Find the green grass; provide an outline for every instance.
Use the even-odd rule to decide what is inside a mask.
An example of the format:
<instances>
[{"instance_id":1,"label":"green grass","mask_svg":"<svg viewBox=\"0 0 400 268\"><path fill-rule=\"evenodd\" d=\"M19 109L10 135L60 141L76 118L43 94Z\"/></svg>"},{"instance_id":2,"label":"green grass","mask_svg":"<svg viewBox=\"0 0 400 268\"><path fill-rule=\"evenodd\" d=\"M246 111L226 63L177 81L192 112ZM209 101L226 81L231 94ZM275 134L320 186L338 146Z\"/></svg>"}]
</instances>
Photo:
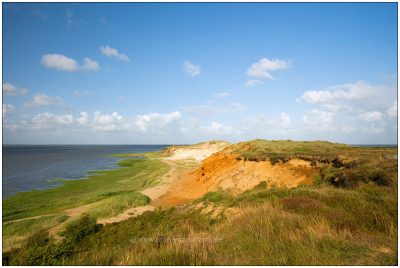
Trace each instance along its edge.
<instances>
[{"instance_id":1,"label":"green grass","mask_svg":"<svg viewBox=\"0 0 400 268\"><path fill-rule=\"evenodd\" d=\"M150 200L148 197L138 192L128 192L107 198L96 203L96 205L85 212L97 219L108 218L117 215L130 208L139 206L143 206L149 204Z\"/></svg>"},{"instance_id":2,"label":"green grass","mask_svg":"<svg viewBox=\"0 0 400 268\"><path fill-rule=\"evenodd\" d=\"M90 232L72 245L74 254L64 256L55 264L72 265L395 265L397 261L397 192L395 188L372 185L365 185L353 190L340 189L330 186L289 189L267 189L261 185L240 195L234 196L217 192L209 193L197 201L213 204L217 207L236 209L237 213L233 217L214 219L197 208L196 202L179 208L147 212L142 215L117 224L107 225L96 231ZM6 256L10 262L17 265L22 263L17 261L31 259L25 255L24 250ZM54 258L46 261L53 264Z\"/></svg>"},{"instance_id":3,"label":"green grass","mask_svg":"<svg viewBox=\"0 0 400 268\"><path fill-rule=\"evenodd\" d=\"M81 193L76 189L70 193L79 197L82 204L98 201L82 218L69 224L64 235L67 239L58 244L41 231L30 235L22 248L3 254L3 264L10 265L393 265L397 264L398 197L397 184L397 160L390 156L397 155L397 148L362 148L324 142L264 141L257 140L230 146L224 150L237 153L248 161L260 161L268 158L274 163L287 161L293 157L314 161L314 185L288 189L273 187L264 182L245 192L234 195L224 191L209 192L201 198L179 207L151 212L121 222L98 227L94 218L115 215L129 207L148 202L147 198L134 192L138 188L154 184L158 176L168 169L161 161L147 159L128 159L120 162L121 170L94 173L81 187ZM33 205L33 214L54 211L71 204L53 200L56 195L44 200L54 207L49 210ZM28 212L17 212L22 209L17 206L8 209L8 218ZM213 217L213 211L222 212L223 217ZM28 201L36 203L33 195ZM20 228L13 233L21 232L22 224Z\"/></svg>"},{"instance_id":4,"label":"green grass","mask_svg":"<svg viewBox=\"0 0 400 268\"><path fill-rule=\"evenodd\" d=\"M340 187L349 188L357 187L361 183L373 182L379 185L388 186L393 184L397 184L397 148L373 147L364 147L350 146L322 141L300 141L282 140L276 141L255 140L251 141L238 143L225 148L225 151L239 154L238 158L248 161L269 161L273 164L280 162L286 162L292 159L299 159L310 161L312 166L319 172L314 175L314 184L329 184Z\"/></svg>"},{"instance_id":5,"label":"green grass","mask_svg":"<svg viewBox=\"0 0 400 268\"><path fill-rule=\"evenodd\" d=\"M65 181L63 185L56 188L45 190L37 190L29 192L19 193L9 198L3 200L3 222L27 217L60 212L66 209L82 205L99 201L109 197L111 195L117 195L129 191L134 191L148 186L168 170L168 166L160 161L153 159L126 159L119 162L120 168L113 170L97 171L92 173L87 179L70 181Z\"/></svg>"},{"instance_id":6,"label":"green grass","mask_svg":"<svg viewBox=\"0 0 400 268\"><path fill-rule=\"evenodd\" d=\"M303 158L307 160L333 161L340 155L353 158L352 157L370 160L374 158L388 156L397 155L397 148L369 147L364 147L350 146L343 144L334 143L323 141L302 141L280 140L275 141L261 140L254 140L246 142L241 142L230 146L226 149L237 153L242 157L251 161L259 161L267 159L272 159L276 161L286 161L292 158Z\"/></svg>"},{"instance_id":7,"label":"green grass","mask_svg":"<svg viewBox=\"0 0 400 268\"><path fill-rule=\"evenodd\" d=\"M8 248L15 247L19 246L22 241L34 233L39 229L47 229L52 227L65 221L68 217L64 214L59 215L55 215L43 216L44 217L29 219L24 219L19 221L13 222L3 223L3 227L2 231L3 235L3 247Z\"/></svg>"}]
</instances>

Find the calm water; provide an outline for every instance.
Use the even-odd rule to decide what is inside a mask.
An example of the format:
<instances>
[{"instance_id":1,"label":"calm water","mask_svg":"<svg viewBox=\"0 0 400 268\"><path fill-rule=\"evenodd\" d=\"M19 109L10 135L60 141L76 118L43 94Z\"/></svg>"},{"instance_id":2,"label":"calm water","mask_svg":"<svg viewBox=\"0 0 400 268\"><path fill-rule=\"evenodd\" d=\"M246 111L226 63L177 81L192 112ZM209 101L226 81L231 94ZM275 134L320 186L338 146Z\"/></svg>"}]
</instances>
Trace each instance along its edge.
<instances>
[{"instance_id":1,"label":"calm water","mask_svg":"<svg viewBox=\"0 0 400 268\"><path fill-rule=\"evenodd\" d=\"M22 145L24 146L5 145L3 148L3 198L13 195L17 192L28 191L35 189L44 189L54 187L61 184L54 178L73 179L78 179L85 178L88 170L100 170L116 168L116 162L120 159L108 156L111 154L128 153L157 151L169 145L48 145L44 146L40 145Z\"/></svg>"}]
</instances>

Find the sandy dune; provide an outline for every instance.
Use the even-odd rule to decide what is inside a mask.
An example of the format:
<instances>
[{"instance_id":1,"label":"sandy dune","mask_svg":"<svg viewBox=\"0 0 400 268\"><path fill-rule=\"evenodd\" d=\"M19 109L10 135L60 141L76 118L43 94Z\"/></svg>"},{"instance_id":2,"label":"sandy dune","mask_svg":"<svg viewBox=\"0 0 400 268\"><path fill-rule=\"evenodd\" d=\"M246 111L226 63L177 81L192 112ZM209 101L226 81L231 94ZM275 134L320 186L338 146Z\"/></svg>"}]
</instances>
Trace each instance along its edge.
<instances>
[{"instance_id":1,"label":"sandy dune","mask_svg":"<svg viewBox=\"0 0 400 268\"><path fill-rule=\"evenodd\" d=\"M169 157L165 158L172 161L181 160L194 160L200 162L211 155L225 148L229 143L222 141L213 141L209 142L206 142L190 146L178 146L170 148L168 152Z\"/></svg>"}]
</instances>

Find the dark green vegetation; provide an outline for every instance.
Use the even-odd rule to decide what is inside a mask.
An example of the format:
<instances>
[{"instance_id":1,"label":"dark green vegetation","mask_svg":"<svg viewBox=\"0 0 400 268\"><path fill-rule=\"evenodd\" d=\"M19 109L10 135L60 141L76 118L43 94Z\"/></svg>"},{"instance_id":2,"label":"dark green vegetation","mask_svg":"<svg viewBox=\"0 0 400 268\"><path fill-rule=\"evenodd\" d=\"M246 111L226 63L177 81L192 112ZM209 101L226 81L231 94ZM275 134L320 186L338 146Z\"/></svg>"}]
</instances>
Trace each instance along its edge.
<instances>
[{"instance_id":1,"label":"dark green vegetation","mask_svg":"<svg viewBox=\"0 0 400 268\"><path fill-rule=\"evenodd\" d=\"M41 230L29 237L20 249L15 249L3 255L3 264L10 265L198 265L397 265L397 214L397 148L371 148L351 147L323 142L314 143L283 141L257 141L238 144L228 148L251 161L260 161L261 157L270 158L273 152L277 162L295 158L308 158L317 170L313 186L301 186L293 189L271 188L264 182L250 190L237 195L222 191L210 192L199 199L175 208L146 212L142 215L122 222L98 227L94 217L86 215L68 225L63 235L65 239L59 242L49 237L45 230Z\"/></svg>"}]
</instances>

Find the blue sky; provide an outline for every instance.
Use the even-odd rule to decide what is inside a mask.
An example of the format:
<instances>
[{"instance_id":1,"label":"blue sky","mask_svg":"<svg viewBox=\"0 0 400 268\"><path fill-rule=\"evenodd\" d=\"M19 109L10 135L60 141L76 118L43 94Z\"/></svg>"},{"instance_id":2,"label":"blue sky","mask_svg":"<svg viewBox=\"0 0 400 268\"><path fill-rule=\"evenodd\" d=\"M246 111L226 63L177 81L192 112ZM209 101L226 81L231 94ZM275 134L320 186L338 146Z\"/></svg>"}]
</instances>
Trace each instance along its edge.
<instances>
[{"instance_id":1,"label":"blue sky","mask_svg":"<svg viewBox=\"0 0 400 268\"><path fill-rule=\"evenodd\" d=\"M189 143L212 139L222 139L234 142L258 138L270 139L321 140L357 144L397 143L397 3L288 3L284 4L270 3L179 3L167 4L151 3L21 4L3 3L3 143L20 144L156 144Z\"/></svg>"}]
</instances>

